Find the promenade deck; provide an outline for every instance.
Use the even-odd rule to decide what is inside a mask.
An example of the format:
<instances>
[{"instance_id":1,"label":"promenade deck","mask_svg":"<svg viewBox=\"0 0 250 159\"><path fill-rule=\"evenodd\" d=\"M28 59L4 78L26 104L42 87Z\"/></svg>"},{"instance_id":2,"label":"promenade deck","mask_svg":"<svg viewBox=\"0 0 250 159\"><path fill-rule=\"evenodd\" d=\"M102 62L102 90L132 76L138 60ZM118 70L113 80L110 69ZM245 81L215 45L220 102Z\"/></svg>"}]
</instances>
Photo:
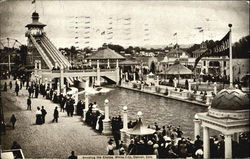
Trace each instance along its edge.
<instances>
[{"instance_id":1,"label":"promenade deck","mask_svg":"<svg viewBox=\"0 0 250 159\"><path fill-rule=\"evenodd\" d=\"M49 100L47 100L40 95L38 99L36 98L32 98L32 111L26 110L27 106L26 102L28 93L24 86L20 91L19 96L16 96L13 89L2 93L3 106L4 112L5 122L10 125L9 121L12 114L15 114L17 120L15 129L7 128L6 135L2 135L2 143L3 149L10 149L13 141L17 141L21 145L24 154L26 158L67 158L70 154L73 149L77 155L107 155L106 148L109 137L97 133L91 128L84 124L79 116L67 117L66 112L59 112L59 123L52 123L53 115L53 111L57 104L53 103ZM45 124L41 125L35 125L35 112L37 106L44 106L47 112L46 120Z\"/></svg>"}]
</instances>

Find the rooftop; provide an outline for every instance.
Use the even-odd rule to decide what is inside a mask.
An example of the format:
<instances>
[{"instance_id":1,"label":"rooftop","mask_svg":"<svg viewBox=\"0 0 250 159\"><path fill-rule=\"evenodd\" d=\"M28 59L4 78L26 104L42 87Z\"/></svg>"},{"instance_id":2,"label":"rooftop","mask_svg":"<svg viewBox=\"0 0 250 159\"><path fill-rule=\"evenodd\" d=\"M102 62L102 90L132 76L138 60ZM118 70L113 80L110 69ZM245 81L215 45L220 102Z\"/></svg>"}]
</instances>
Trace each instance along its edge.
<instances>
[{"instance_id":1,"label":"rooftop","mask_svg":"<svg viewBox=\"0 0 250 159\"><path fill-rule=\"evenodd\" d=\"M104 48L104 49L99 50L95 52L90 56L85 59L92 60L96 60L111 59L116 59L125 60L125 57L124 57L113 50L112 50L108 48Z\"/></svg>"}]
</instances>

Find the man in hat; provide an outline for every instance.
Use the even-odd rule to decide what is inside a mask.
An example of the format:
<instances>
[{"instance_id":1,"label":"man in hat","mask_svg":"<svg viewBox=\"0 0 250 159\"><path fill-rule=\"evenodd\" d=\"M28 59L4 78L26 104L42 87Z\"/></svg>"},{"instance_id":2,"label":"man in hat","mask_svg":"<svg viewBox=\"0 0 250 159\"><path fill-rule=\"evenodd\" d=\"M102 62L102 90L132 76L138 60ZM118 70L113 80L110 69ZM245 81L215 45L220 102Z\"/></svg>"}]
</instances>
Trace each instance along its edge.
<instances>
[{"instance_id":1,"label":"man in hat","mask_svg":"<svg viewBox=\"0 0 250 159\"><path fill-rule=\"evenodd\" d=\"M58 122L59 114L58 109L57 111L57 107L55 107L53 117L55 118L51 121L54 122L54 121Z\"/></svg>"},{"instance_id":2,"label":"man in hat","mask_svg":"<svg viewBox=\"0 0 250 159\"><path fill-rule=\"evenodd\" d=\"M45 123L45 117L47 113L45 109L44 110L44 106L43 105L41 110L42 114L42 123Z\"/></svg>"}]
</instances>

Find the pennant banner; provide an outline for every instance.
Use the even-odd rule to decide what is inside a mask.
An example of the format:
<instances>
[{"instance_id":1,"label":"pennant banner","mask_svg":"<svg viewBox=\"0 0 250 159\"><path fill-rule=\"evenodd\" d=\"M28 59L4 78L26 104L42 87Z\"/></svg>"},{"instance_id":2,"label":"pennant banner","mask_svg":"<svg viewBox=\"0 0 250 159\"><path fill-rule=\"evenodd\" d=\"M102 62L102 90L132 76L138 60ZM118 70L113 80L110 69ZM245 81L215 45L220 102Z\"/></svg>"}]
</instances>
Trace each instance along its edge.
<instances>
[{"instance_id":1,"label":"pennant banner","mask_svg":"<svg viewBox=\"0 0 250 159\"><path fill-rule=\"evenodd\" d=\"M195 62L194 69L195 69L198 63L203 57L218 56L229 56L229 42L230 30L214 47L210 49L205 52L195 60Z\"/></svg>"}]
</instances>

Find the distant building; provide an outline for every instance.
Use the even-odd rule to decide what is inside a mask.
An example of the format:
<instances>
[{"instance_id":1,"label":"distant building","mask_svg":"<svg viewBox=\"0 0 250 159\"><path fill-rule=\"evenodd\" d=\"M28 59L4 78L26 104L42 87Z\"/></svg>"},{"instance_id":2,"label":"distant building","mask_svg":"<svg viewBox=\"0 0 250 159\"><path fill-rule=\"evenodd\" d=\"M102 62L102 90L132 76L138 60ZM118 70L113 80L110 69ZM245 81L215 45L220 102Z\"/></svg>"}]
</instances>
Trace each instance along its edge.
<instances>
[{"instance_id":1,"label":"distant building","mask_svg":"<svg viewBox=\"0 0 250 159\"><path fill-rule=\"evenodd\" d=\"M197 67L196 72L204 74L210 74L215 76L217 75L224 76L228 76L229 74L229 58L226 56L220 56L222 57L215 56L212 56L208 57L204 57L200 60L200 64L202 65L197 65ZM194 58L198 58L200 56L205 52L208 50L208 49L205 42L203 42L202 44L201 42L201 47L198 49L192 52Z\"/></svg>"},{"instance_id":2,"label":"distant building","mask_svg":"<svg viewBox=\"0 0 250 159\"><path fill-rule=\"evenodd\" d=\"M179 48L181 47L177 44L177 45L168 52L167 52L166 56L169 58L180 58L181 55L183 55L183 53L187 54L186 51L185 51Z\"/></svg>"},{"instance_id":3,"label":"distant building","mask_svg":"<svg viewBox=\"0 0 250 159\"><path fill-rule=\"evenodd\" d=\"M110 67L112 65L116 65L116 61L118 60L119 61L124 61L126 58L121 55L113 50L109 48L103 48L99 50L95 52L94 52L88 57L86 59L90 66L92 66L96 67L97 63L97 59L99 62L100 67L107 67L105 66Z\"/></svg>"}]
</instances>

